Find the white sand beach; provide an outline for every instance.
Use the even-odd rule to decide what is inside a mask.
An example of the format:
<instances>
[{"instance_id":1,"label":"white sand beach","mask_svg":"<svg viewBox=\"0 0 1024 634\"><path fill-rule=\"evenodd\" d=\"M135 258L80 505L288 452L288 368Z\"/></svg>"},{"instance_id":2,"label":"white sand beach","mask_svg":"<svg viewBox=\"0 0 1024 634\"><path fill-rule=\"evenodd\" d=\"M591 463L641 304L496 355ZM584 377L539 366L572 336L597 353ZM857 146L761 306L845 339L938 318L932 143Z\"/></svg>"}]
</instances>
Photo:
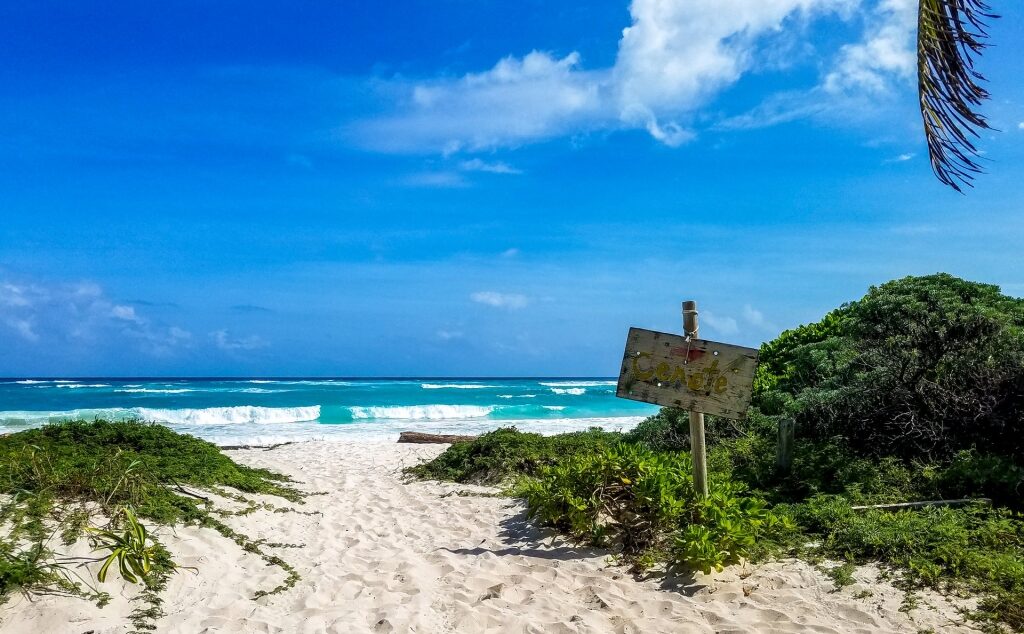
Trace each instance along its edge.
<instances>
[{"instance_id":1,"label":"white sand beach","mask_svg":"<svg viewBox=\"0 0 1024 634\"><path fill-rule=\"evenodd\" d=\"M327 492L310 498L301 509L322 514L276 513L264 510L224 520L254 538L304 544L303 548L270 548L296 567L302 579L287 592L253 600L254 593L282 584L285 574L212 531L197 528L161 529L159 535L179 564L199 569L175 574L163 596L165 616L157 621L158 632L435 633L819 632L824 633L914 632L971 632L946 598L920 592L916 608L901 613L904 592L877 580L869 567L858 572L858 583L834 593L832 581L808 563L790 560L760 565L734 566L710 577L637 579L610 562L607 552L573 546L527 523L519 501L491 496L493 488L404 481L402 468L440 453L444 447L352 442L305 442L272 449L231 451L233 459L290 474L303 490ZM114 598L104 609L74 597L14 597L0 608L0 631L7 633L113 634L130 631L129 613L139 605L129 600L139 591L116 578L102 585Z\"/></svg>"}]
</instances>

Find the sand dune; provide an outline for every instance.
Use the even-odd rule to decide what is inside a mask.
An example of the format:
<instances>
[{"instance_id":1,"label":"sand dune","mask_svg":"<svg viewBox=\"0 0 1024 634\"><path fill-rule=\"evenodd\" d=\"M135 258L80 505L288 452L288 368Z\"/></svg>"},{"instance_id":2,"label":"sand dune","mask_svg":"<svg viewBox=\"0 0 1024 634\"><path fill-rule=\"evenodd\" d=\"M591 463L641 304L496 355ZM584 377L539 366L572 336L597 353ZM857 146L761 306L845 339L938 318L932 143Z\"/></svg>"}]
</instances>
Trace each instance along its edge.
<instances>
[{"instance_id":1,"label":"sand dune","mask_svg":"<svg viewBox=\"0 0 1024 634\"><path fill-rule=\"evenodd\" d=\"M831 581L808 564L791 560L756 566L737 566L709 577L636 579L610 563L607 552L576 547L540 531L525 521L521 503L491 495L492 488L402 481L402 467L440 453L442 447L312 441L265 451L232 451L236 460L294 475L305 490L327 492L310 498L304 509L323 513L310 515L262 511L226 520L253 537L305 545L274 550L297 568L303 579L287 593L251 600L257 590L274 588L285 575L211 531L192 528L162 531L161 537L179 563L199 568L199 574L175 574L164 595L166 616L158 621L158 631L169 632L503 633L664 632L819 632L824 633L915 632L930 628L943 632L970 632L945 598L923 593L917 610L900 612L903 593L876 578L869 567L858 571L859 583L835 593ZM0 608L0 632L121 633L131 629L126 617L136 605L129 600L138 590L117 582L104 585L115 597L105 609L71 598L43 597L30 601L18 596ZM866 589L871 597L853 598Z\"/></svg>"}]
</instances>

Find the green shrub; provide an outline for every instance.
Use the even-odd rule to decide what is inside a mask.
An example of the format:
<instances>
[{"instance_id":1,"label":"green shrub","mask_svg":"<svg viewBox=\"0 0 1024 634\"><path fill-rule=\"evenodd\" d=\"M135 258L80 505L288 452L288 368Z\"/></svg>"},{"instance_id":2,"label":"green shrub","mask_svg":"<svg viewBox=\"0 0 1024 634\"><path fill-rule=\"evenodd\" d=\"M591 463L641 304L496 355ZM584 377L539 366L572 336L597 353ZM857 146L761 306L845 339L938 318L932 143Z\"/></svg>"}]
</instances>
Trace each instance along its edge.
<instances>
[{"instance_id":1,"label":"green shrub","mask_svg":"<svg viewBox=\"0 0 1024 634\"><path fill-rule=\"evenodd\" d=\"M945 496L954 498L980 496L987 496L993 499L994 503L1018 509L1024 508L1024 466L1009 458L995 455L984 455L973 449L958 453L939 475L939 484Z\"/></svg>"},{"instance_id":2,"label":"green shrub","mask_svg":"<svg viewBox=\"0 0 1024 634\"><path fill-rule=\"evenodd\" d=\"M707 574L750 556L758 539L770 540L795 528L788 517L778 515L768 510L765 501L745 494L745 488L737 483L717 482L707 497L697 497L691 501L685 521L675 538L673 553L675 560Z\"/></svg>"},{"instance_id":3,"label":"green shrub","mask_svg":"<svg viewBox=\"0 0 1024 634\"><path fill-rule=\"evenodd\" d=\"M647 551L666 551L672 560L706 572L737 561L748 554L762 530L789 524L768 511L763 501L743 495L743 485L718 479L713 484L712 493L706 498L696 496L693 488L692 463L686 454L675 452L657 453L638 445L623 443L596 453L576 456L541 471L537 478L523 482L518 491L526 499L529 516L576 539L599 545L614 545L635 562L642 562Z\"/></svg>"},{"instance_id":4,"label":"green shrub","mask_svg":"<svg viewBox=\"0 0 1024 634\"><path fill-rule=\"evenodd\" d=\"M852 450L861 454L897 456L907 460L924 458L947 459L958 451L975 447L984 454L1024 457L1024 434L1019 433L1024 419L1024 301L1003 295L996 286L972 283L944 274L921 277L907 277L872 288L864 298L842 307L819 341L789 346L771 344L766 366L777 378L772 386L762 381L761 400L783 403L788 413L796 418L801 434L822 438L843 435Z\"/></svg>"},{"instance_id":5,"label":"green shrub","mask_svg":"<svg viewBox=\"0 0 1024 634\"><path fill-rule=\"evenodd\" d=\"M541 471L538 478L524 484L519 491L526 499L530 517L555 527L573 537L599 544L612 540L618 541L626 554L637 554L656 545L658 540L671 528L686 509L686 503L693 498L692 465L687 455L675 453L655 453L639 446L623 443L598 452L574 456Z\"/></svg>"},{"instance_id":6,"label":"green shrub","mask_svg":"<svg viewBox=\"0 0 1024 634\"><path fill-rule=\"evenodd\" d=\"M907 571L910 581L939 588L948 580L956 580L974 590L991 594L991 600L1012 596L1019 606L1024 604L1024 519L1004 509L992 509L982 505L965 508L931 507L916 511L853 510L848 501L840 497L820 495L792 508L795 518L807 531L822 536L822 552L838 557L858 561L878 560ZM1000 618L1013 619L1012 612L1006 612ZM1010 624L1016 627L1024 626L1024 620Z\"/></svg>"},{"instance_id":7,"label":"green shrub","mask_svg":"<svg viewBox=\"0 0 1024 634\"><path fill-rule=\"evenodd\" d=\"M275 495L300 504L304 495L290 486L285 476L235 463L212 444L158 425L132 421L75 421L53 424L0 437L0 494L8 497L0 506L0 521L9 527L9 538L0 539L0 602L12 589L61 591L101 599L102 594L87 594L43 545L52 533L54 523L65 544L73 542L87 531L95 535L94 545L111 551L100 576L115 562L125 579L144 582L146 588L139 597L151 606L132 619L137 629L151 629L149 620L160 614L158 593L175 567L166 550L148 532L132 511L159 524L192 523L214 529L265 560L293 574L286 562L263 551L259 543L236 533L214 516L214 505L197 494L189 494L185 486L205 488L238 499L249 501L224 487L248 493ZM112 519L108 529L89 529L87 509L96 506ZM14 544L28 543L25 549L16 550Z\"/></svg>"},{"instance_id":8,"label":"green shrub","mask_svg":"<svg viewBox=\"0 0 1024 634\"><path fill-rule=\"evenodd\" d=\"M513 428L503 428L484 434L470 442L453 444L435 459L408 469L409 473L418 477L466 483L497 484L523 476L534 475L543 467L553 465L566 458L597 452L621 440L622 436L616 432L606 432L595 428L587 431L549 436L521 432Z\"/></svg>"},{"instance_id":9,"label":"green shrub","mask_svg":"<svg viewBox=\"0 0 1024 634\"><path fill-rule=\"evenodd\" d=\"M690 442L689 416L687 411L674 408L661 408L658 414L649 417L640 422L636 427L625 434L623 440L627 442L642 444L654 451L682 451L689 450Z\"/></svg>"}]
</instances>

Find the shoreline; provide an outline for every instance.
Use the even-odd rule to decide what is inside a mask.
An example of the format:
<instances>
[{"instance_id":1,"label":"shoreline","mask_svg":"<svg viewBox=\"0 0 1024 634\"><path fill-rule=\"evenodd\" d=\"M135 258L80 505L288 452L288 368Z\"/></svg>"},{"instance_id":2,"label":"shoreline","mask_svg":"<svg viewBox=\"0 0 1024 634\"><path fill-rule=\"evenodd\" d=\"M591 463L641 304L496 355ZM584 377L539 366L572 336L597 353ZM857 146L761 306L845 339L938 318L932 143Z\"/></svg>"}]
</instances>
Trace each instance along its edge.
<instances>
[{"instance_id":1,"label":"shoreline","mask_svg":"<svg viewBox=\"0 0 1024 634\"><path fill-rule=\"evenodd\" d=\"M197 573L182 571L172 577L163 596L165 616L157 621L158 632L638 632L642 631L721 632L917 632L930 627L942 632L968 632L948 599L922 591L918 607L900 612L904 595L866 566L855 572L856 584L835 593L831 579L810 564L794 560L731 567L712 575L634 579L625 569L612 564L606 551L575 546L527 522L520 501L495 495L495 488L406 480L403 468L439 454L447 445L402 445L390 441L309 441L275 447L272 451L228 450L233 460L291 475L302 490L325 493L309 497L298 513L277 513L262 509L246 515L224 517L224 521L258 539L303 546L272 548L273 552L294 565L302 579L284 593L252 600L254 594L282 583L282 573L207 529L154 527L180 565L197 567ZM0 612L0 632L126 633L137 589L116 578L102 586L113 598L104 609L80 599L46 596L30 601L16 595Z\"/></svg>"}]
</instances>

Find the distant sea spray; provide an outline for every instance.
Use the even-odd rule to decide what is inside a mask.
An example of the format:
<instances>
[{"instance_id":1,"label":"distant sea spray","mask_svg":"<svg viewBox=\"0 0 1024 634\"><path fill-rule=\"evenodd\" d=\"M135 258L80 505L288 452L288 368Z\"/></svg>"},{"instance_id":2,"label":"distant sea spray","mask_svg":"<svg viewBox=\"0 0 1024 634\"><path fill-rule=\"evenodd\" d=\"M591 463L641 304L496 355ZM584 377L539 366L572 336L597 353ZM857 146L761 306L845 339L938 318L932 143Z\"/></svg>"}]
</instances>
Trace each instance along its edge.
<instances>
[{"instance_id":1,"label":"distant sea spray","mask_svg":"<svg viewBox=\"0 0 1024 634\"><path fill-rule=\"evenodd\" d=\"M259 441L312 438L355 438L371 440L392 440L403 429L456 433L479 433L505 425L545 433L556 433L595 425L618 429L629 428L656 408L614 397L615 381L606 379L441 379L243 379L233 380L179 379L146 380L138 379L30 379L0 380L0 433L67 419L139 419L162 423L184 432L228 444L245 444Z\"/></svg>"}]
</instances>

